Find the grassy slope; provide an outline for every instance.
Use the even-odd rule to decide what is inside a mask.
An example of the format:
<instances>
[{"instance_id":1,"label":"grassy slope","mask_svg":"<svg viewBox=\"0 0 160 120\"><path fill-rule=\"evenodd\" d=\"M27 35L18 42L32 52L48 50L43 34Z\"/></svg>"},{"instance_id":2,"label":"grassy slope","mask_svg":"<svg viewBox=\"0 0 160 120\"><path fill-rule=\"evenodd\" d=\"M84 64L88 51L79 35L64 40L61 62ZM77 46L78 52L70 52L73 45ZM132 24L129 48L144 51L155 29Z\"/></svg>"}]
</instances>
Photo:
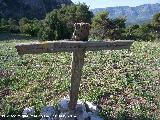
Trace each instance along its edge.
<instances>
[{"instance_id":1,"label":"grassy slope","mask_svg":"<svg viewBox=\"0 0 160 120\"><path fill-rule=\"evenodd\" d=\"M160 94L158 88L160 85L160 43L140 42L135 42L132 47L130 51L126 50L116 51L87 52L85 60L85 65L84 67L80 90L80 94L79 98L87 100L94 102L102 107L103 109L101 113L106 119L116 118L117 119L148 119L146 118L158 119L160 116L159 112L160 110ZM59 53L36 55L25 55L21 57L17 54L14 47L16 43L23 42L27 41L0 41L0 70L1 74L0 83L0 91L8 91L2 94L0 100L0 114L20 114L22 110L25 106L35 106L38 114L41 105L55 105L59 99L65 96L69 93L70 81L70 75L71 73L70 68L71 58L71 54L67 53Z\"/></svg>"}]
</instances>

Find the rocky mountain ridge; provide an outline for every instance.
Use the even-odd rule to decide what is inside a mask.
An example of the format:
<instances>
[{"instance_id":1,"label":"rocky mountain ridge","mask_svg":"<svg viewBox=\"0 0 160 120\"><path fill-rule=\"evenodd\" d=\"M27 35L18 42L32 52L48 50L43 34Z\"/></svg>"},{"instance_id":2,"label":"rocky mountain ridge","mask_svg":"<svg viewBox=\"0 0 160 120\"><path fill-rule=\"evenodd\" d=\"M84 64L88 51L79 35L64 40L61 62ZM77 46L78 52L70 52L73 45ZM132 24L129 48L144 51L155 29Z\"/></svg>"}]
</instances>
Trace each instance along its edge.
<instances>
[{"instance_id":1,"label":"rocky mountain ridge","mask_svg":"<svg viewBox=\"0 0 160 120\"><path fill-rule=\"evenodd\" d=\"M109 17L111 18L122 17L126 16L127 18L127 23L137 23L146 22L151 20L153 15L156 13L160 12L160 3L155 3L157 4L146 4L134 7L124 6L115 7L99 8L94 9L90 10L95 14L98 12L103 11L108 11L109 13Z\"/></svg>"}]
</instances>

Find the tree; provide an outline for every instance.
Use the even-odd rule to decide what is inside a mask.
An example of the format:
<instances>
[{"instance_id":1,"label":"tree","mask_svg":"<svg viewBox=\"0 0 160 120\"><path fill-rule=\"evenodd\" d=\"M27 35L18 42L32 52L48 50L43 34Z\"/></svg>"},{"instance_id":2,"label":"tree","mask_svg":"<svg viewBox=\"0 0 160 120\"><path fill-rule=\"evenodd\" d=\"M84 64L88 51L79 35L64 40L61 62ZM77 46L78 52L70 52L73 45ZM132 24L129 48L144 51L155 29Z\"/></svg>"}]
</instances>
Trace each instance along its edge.
<instances>
[{"instance_id":1,"label":"tree","mask_svg":"<svg viewBox=\"0 0 160 120\"><path fill-rule=\"evenodd\" d=\"M40 28L40 24L39 20L35 19L33 20L29 20L26 18L22 18L21 20L20 18L19 24L21 33L23 33L33 36L37 36L38 33Z\"/></svg>"},{"instance_id":2,"label":"tree","mask_svg":"<svg viewBox=\"0 0 160 120\"><path fill-rule=\"evenodd\" d=\"M113 40L120 39L124 39L125 26L126 18L124 18L118 17L120 18L116 18L110 21L112 21L113 30L111 31L113 31L112 34L111 39L115 39Z\"/></svg>"},{"instance_id":3,"label":"tree","mask_svg":"<svg viewBox=\"0 0 160 120\"><path fill-rule=\"evenodd\" d=\"M142 24L139 28L137 34L140 39L144 41L153 41L155 39L153 26L150 24Z\"/></svg>"},{"instance_id":4,"label":"tree","mask_svg":"<svg viewBox=\"0 0 160 120\"><path fill-rule=\"evenodd\" d=\"M8 23L6 19L2 18L1 21L1 26L5 26L9 24Z\"/></svg>"},{"instance_id":5,"label":"tree","mask_svg":"<svg viewBox=\"0 0 160 120\"><path fill-rule=\"evenodd\" d=\"M109 19L108 16L108 12L101 12L97 14L92 20L92 25L91 25L92 27L91 31L92 35L90 35L94 38L99 37L97 38L104 39L110 39L114 40L117 39L121 39L122 37L122 32L125 27L125 21L127 21L123 18Z\"/></svg>"},{"instance_id":6,"label":"tree","mask_svg":"<svg viewBox=\"0 0 160 120\"><path fill-rule=\"evenodd\" d=\"M91 31L93 39L94 38L99 37L97 38L103 39L108 38L109 34L108 28L110 28L109 25L110 22L108 16L108 12L101 12L97 14L97 15L93 17L92 22L91 29L92 27Z\"/></svg>"},{"instance_id":7,"label":"tree","mask_svg":"<svg viewBox=\"0 0 160 120\"><path fill-rule=\"evenodd\" d=\"M81 22L81 21L86 22L87 22L91 23L91 19L93 15L93 13L89 11L89 7L87 5L79 3L80 4L64 5L63 4L62 8L53 10L53 11L46 16L45 20L42 25L44 27L41 27L40 34L39 34L41 39L48 40L68 39L70 39L73 32L73 27L74 23ZM51 31L53 35L51 39L49 36L51 35L47 35L49 33L42 31L45 29L43 28L48 28L50 34ZM50 38L45 38L45 39L41 36L47 36ZM43 35L44 33L45 35Z\"/></svg>"},{"instance_id":8,"label":"tree","mask_svg":"<svg viewBox=\"0 0 160 120\"><path fill-rule=\"evenodd\" d=\"M133 25L128 26L125 30L125 38L131 40L138 40L139 38L138 34L137 36L140 26L141 25L135 24Z\"/></svg>"},{"instance_id":9,"label":"tree","mask_svg":"<svg viewBox=\"0 0 160 120\"><path fill-rule=\"evenodd\" d=\"M40 24L40 29L38 33L38 36L40 39L45 41L46 40L52 40L54 37L55 39L55 35L53 30L47 25L46 25L45 21L41 21Z\"/></svg>"},{"instance_id":10,"label":"tree","mask_svg":"<svg viewBox=\"0 0 160 120\"><path fill-rule=\"evenodd\" d=\"M0 21L0 25L1 23L0 28L0 32L4 32L9 31L10 27L9 28L8 21L6 19L2 18Z\"/></svg>"},{"instance_id":11,"label":"tree","mask_svg":"<svg viewBox=\"0 0 160 120\"><path fill-rule=\"evenodd\" d=\"M58 10L55 10L53 11L49 14L47 15L45 20L43 21L45 22L42 22L41 28L39 32L39 37L43 40L55 40L67 38L71 37L69 36L70 34L68 29L67 28L66 23L65 23L58 18ZM44 29L47 28L46 30Z\"/></svg>"},{"instance_id":12,"label":"tree","mask_svg":"<svg viewBox=\"0 0 160 120\"><path fill-rule=\"evenodd\" d=\"M19 21L19 25L22 26L27 23L29 23L29 20L25 17L21 18Z\"/></svg>"},{"instance_id":13,"label":"tree","mask_svg":"<svg viewBox=\"0 0 160 120\"><path fill-rule=\"evenodd\" d=\"M156 37L157 35L157 39L160 39L160 13L158 13L154 15L152 20L152 24L154 27L157 34Z\"/></svg>"},{"instance_id":14,"label":"tree","mask_svg":"<svg viewBox=\"0 0 160 120\"><path fill-rule=\"evenodd\" d=\"M25 25L30 22L29 21L27 18L24 17L20 19L19 22L20 29L21 33L25 33Z\"/></svg>"},{"instance_id":15,"label":"tree","mask_svg":"<svg viewBox=\"0 0 160 120\"><path fill-rule=\"evenodd\" d=\"M13 18L9 18L8 22L9 28L9 32L16 33L20 32L18 22L17 21L12 19Z\"/></svg>"},{"instance_id":16,"label":"tree","mask_svg":"<svg viewBox=\"0 0 160 120\"><path fill-rule=\"evenodd\" d=\"M125 31L126 33L126 39L135 40L149 41L153 41L155 38L155 34L154 36L155 32L154 27L150 24L144 24L140 25L137 24L129 26Z\"/></svg>"},{"instance_id":17,"label":"tree","mask_svg":"<svg viewBox=\"0 0 160 120\"><path fill-rule=\"evenodd\" d=\"M91 20L93 16L93 14L90 10L89 12L89 8L85 3L81 4L83 3L80 3L76 4L66 5L62 6L62 8L57 11L58 13L58 18L64 22L66 22L68 26L69 25L73 25L75 23L83 21L84 22L91 23Z\"/></svg>"},{"instance_id":18,"label":"tree","mask_svg":"<svg viewBox=\"0 0 160 120\"><path fill-rule=\"evenodd\" d=\"M160 25L160 13L158 13L154 15L152 19L152 24L155 26L159 27Z\"/></svg>"}]
</instances>

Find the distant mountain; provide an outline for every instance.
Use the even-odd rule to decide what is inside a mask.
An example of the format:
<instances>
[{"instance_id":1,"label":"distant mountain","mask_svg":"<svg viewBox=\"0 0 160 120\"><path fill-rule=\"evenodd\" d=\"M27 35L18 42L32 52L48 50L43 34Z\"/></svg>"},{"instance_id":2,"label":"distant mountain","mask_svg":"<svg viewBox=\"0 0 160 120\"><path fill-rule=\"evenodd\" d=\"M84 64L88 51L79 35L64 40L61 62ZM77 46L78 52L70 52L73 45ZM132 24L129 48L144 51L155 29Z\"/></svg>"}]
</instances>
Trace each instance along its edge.
<instances>
[{"instance_id":1,"label":"distant mountain","mask_svg":"<svg viewBox=\"0 0 160 120\"><path fill-rule=\"evenodd\" d=\"M40 19L45 17L46 13L50 12L51 11L56 8L62 4L70 4L73 2L70 0L0 0L0 17L10 18L14 18L15 19L24 17L31 18L36 18Z\"/></svg>"},{"instance_id":2,"label":"distant mountain","mask_svg":"<svg viewBox=\"0 0 160 120\"><path fill-rule=\"evenodd\" d=\"M151 20L153 15L156 13L160 12L160 4L158 3L154 4L146 4L134 7L124 6L115 7L101 8L91 9L91 10L95 15L97 12L104 11L108 11L109 13L109 17L112 18L120 17L125 16L127 17L127 23L130 24L147 22Z\"/></svg>"}]
</instances>

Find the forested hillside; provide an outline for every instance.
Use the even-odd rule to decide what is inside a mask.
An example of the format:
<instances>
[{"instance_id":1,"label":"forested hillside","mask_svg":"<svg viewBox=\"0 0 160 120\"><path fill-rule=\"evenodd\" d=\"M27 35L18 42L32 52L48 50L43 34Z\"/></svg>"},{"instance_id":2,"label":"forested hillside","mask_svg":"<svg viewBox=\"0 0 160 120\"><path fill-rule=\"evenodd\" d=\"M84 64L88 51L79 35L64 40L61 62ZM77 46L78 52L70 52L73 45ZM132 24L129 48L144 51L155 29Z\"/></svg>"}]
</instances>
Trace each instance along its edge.
<instances>
[{"instance_id":1,"label":"forested hillside","mask_svg":"<svg viewBox=\"0 0 160 120\"><path fill-rule=\"evenodd\" d=\"M46 13L50 12L51 11L56 8L59 8L57 7L62 5L60 4L70 4L73 2L70 0L0 0L0 17L8 18L12 18L16 19L24 17L31 18L36 18L40 19L45 17Z\"/></svg>"}]
</instances>

